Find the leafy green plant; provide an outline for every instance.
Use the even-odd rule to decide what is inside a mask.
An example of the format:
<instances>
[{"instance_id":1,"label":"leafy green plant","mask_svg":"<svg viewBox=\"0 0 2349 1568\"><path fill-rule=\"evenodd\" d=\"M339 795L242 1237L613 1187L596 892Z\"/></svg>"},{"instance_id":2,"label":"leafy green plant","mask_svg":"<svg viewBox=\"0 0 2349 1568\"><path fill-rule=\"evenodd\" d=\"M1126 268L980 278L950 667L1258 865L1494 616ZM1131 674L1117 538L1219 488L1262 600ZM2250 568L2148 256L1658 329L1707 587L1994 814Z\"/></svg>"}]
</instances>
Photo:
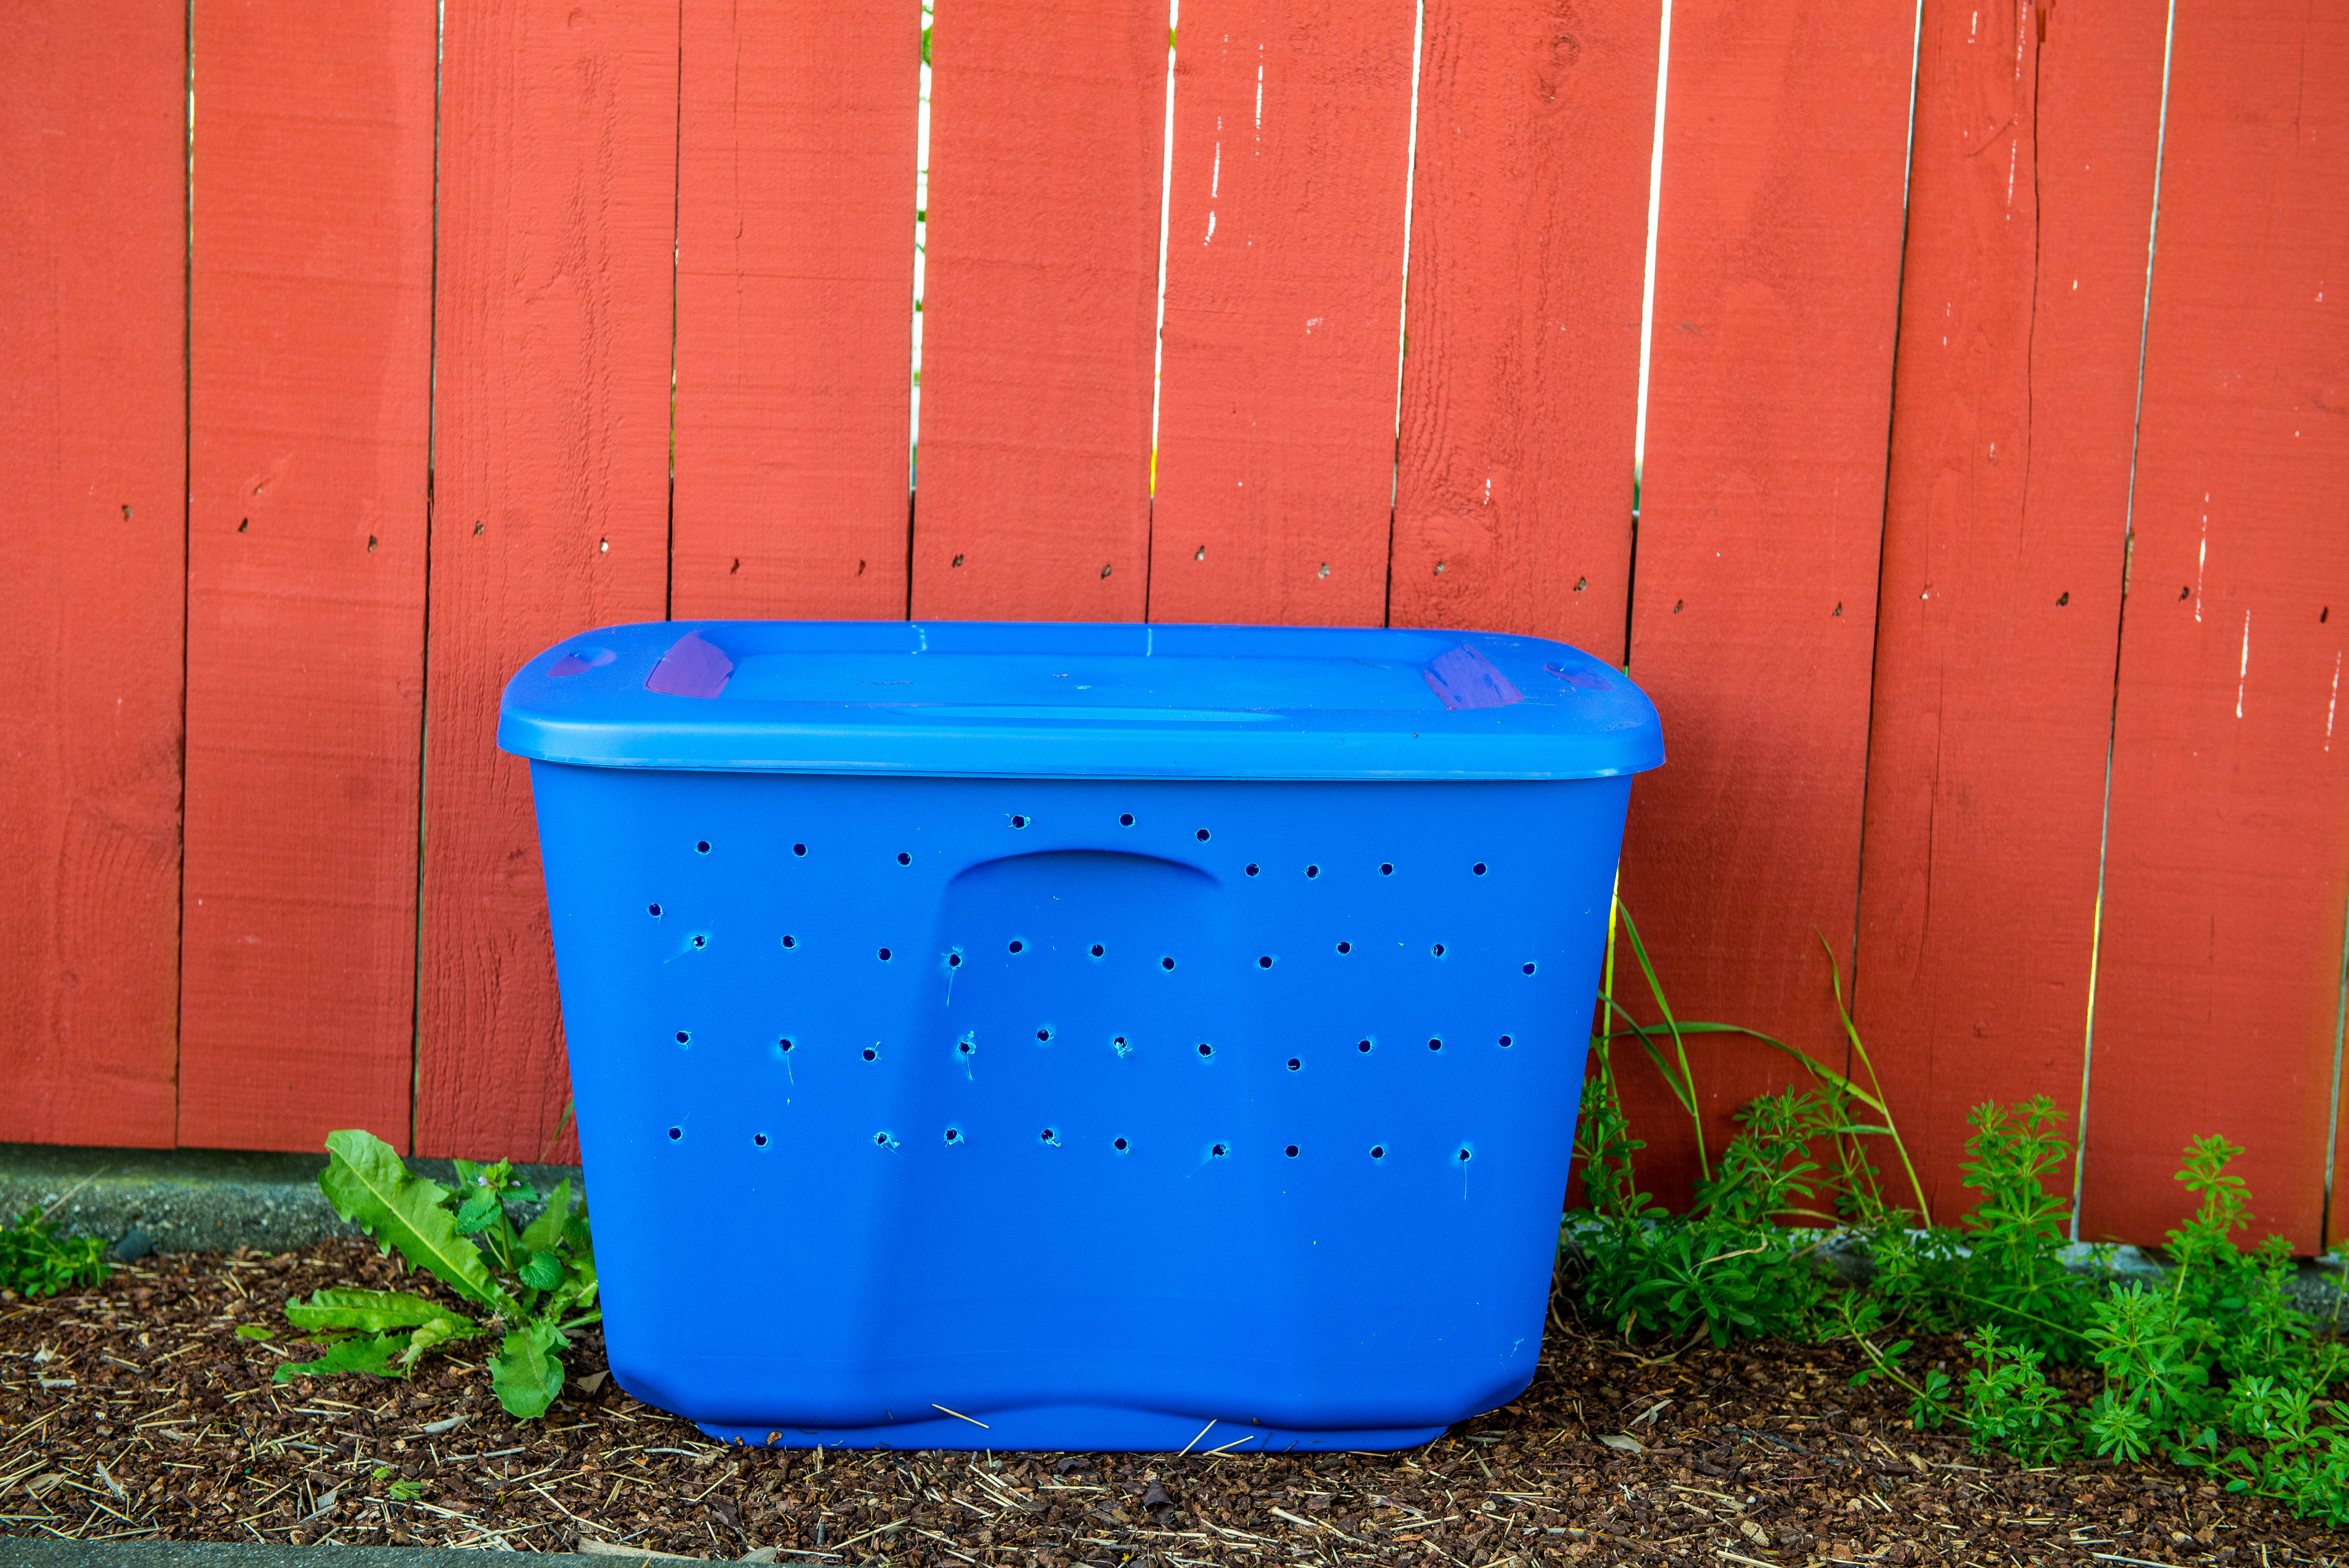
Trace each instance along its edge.
<instances>
[{"instance_id":1,"label":"leafy green plant","mask_svg":"<svg viewBox=\"0 0 2349 1568\"><path fill-rule=\"evenodd\" d=\"M1982 1195L1980 1203L1954 1228L1873 1227L1868 1239L1879 1290L1901 1315L1922 1327L1942 1332L1987 1324L2056 1359L2077 1360L2087 1347L2082 1332L2095 1286L2064 1269L2061 1256L2069 1220L2068 1202L2059 1177L2071 1157L2071 1144L2055 1132L2054 1103L2043 1096L2009 1109L1989 1102L1969 1113L1971 1161L1961 1166L1967 1186Z\"/></svg>"},{"instance_id":2,"label":"leafy green plant","mask_svg":"<svg viewBox=\"0 0 2349 1568\"><path fill-rule=\"evenodd\" d=\"M339 1214L483 1311L480 1319L408 1292L326 1288L286 1305L287 1320L326 1352L314 1360L280 1367L275 1378L344 1371L404 1377L432 1350L501 1333L500 1347L488 1360L492 1387L506 1411L523 1418L543 1415L564 1385L561 1354L571 1332L598 1320L596 1276L585 1205L575 1204L567 1178L557 1186L536 1218L517 1228L508 1206L539 1202L542 1195L514 1176L511 1165L455 1161L460 1184L455 1191L409 1172L390 1145L361 1130L330 1133L321 1187Z\"/></svg>"},{"instance_id":3,"label":"leafy green plant","mask_svg":"<svg viewBox=\"0 0 2349 1568\"><path fill-rule=\"evenodd\" d=\"M109 1271L105 1243L100 1238L58 1236L55 1222L41 1210L27 1209L14 1224L0 1224L0 1287L35 1297L53 1295L71 1285L93 1285L103 1282Z\"/></svg>"},{"instance_id":4,"label":"leafy green plant","mask_svg":"<svg viewBox=\"0 0 2349 1568\"><path fill-rule=\"evenodd\" d=\"M1967 1346L1982 1364L1965 1375L1963 1417L1972 1448L1981 1452L2002 1448L2030 1464L2044 1464L2069 1457L2078 1447L2071 1407L2060 1390L2049 1382L2041 1368L2045 1354L2031 1346L2006 1343L1994 1327L1983 1326L1967 1340Z\"/></svg>"},{"instance_id":5,"label":"leafy green plant","mask_svg":"<svg viewBox=\"0 0 2349 1568\"><path fill-rule=\"evenodd\" d=\"M2047 1098L1975 1109L1963 1177L1980 1201L1955 1226L1935 1226L1829 960L1834 1005L1860 1081L1758 1031L1679 1018L1632 924L1618 905L1617 921L1661 1022L1644 1025L1605 991L1575 1149L1590 1212L1569 1222L1585 1304L1624 1334L1778 1335L1849 1339L1864 1360L1853 1386L1881 1379L1905 1391L1914 1425L1962 1429L1974 1447L2045 1464L2084 1453L2118 1463L2167 1458L2334 1525L2349 1525L2349 1429L2332 1394L2349 1376L2349 1346L2325 1338L2292 1297L2292 1254L2281 1237L2247 1248L2250 1193L2230 1166L2243 1150L2214 1135L2189 1143L2178 1178L2196 1206L2167 1240L2170 1270L2157 1282L2122 1281L2066 1266L2071 1146ZM1671 1215L1639 1187L1635 1159L1646 1147L1625 1117L1611 1047L1635 1040L1692 1124L1700 1172L1689 1212ZM1801 1062L1810 1081L1744 1106L1736 1136L1716 1153L1705 1147L1690 1043L1711 1034L1754 1038ZM1910 1370L1902 1326L1962 1334L1973 1364L1959 1387L1940 1366ZM1875 1271L1867 1284L1840 1289L1816 1264L1820 1251L1837 1222L1864 1243ZM1895 1150L1917 1201L1907 1212L1886 1199L1869 1150ZM2099 1387L2078 1405L2046 1373L2053 1362L2085 1364Z\"/></svg>"},{"instance_id":6,"label":"leafy green plant","mask_svg":"<svg viewBox=\"0 0 2349 1568\"><path fill-rule=\"evenodd\" d=\"M1724 1345L1732 1336L1814 1333L1828 1286L1817 1253L1821 1234L1787 1229L1790 1223L1834 1226L1837 1213L1824 1205L1832 1188L1837 1206L1880 1218L1886 1210L1862 1138L1897 1137L1879 1093L1769 1037L1732 1026L1679 1019L1632 921L1618 903L1609 951L1618 928L1645 982L1659 1024L1643 1024L1606 991L1601 999L1609 1023L1592 1037L1593 1070L1586 1080L1576 1149L1593 1219L1578 1230L1586 1305L1625 1333L1704 1334ZM1612 1047L1635 1040L1691 1120L1701 1172L1691 1213L1671 1222L1638 1186L1632 1158L1647 1144L1630 1135L1615 1074ZM1716 1161L1708 1156L1689 1054L1689 1039L1711 1035L1744 1036L1774 1047L1804 1065L1811 1085L1758 1098L1735 1112L1740 1130ZM1828 955L1837 1013L1872 1085L1875 1073L1842 1006L1839 975ZM1876 1112L1876 1120L1857 1119L1855 1106Z\"/></svg>"}]
</instances>

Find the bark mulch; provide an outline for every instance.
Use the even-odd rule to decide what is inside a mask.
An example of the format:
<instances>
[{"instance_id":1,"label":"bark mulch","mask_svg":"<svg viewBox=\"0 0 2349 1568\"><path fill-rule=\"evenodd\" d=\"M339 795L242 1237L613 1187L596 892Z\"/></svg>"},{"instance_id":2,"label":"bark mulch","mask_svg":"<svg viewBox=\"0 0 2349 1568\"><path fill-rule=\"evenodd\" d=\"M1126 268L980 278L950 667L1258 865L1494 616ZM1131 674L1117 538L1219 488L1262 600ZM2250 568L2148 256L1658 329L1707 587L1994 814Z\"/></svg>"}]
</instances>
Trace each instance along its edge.
<instances>
[{"instance_id":1,"label":"bark mulch","mask_svg":"<svg viewBox=\"0 0 2349 1568\"><path fill-rule=\"evenodd\" d=\"M1288 1457L790 1452L725 1448L603 1379L601 1342L586 1339L571 1357L577 1381L543 1423L514 1424L497 1408L480 1367L433 1360L412 1385L347 1377L274 1386L288 1295L334 1284L430 1288L363 1243L332 1241L282 1256L175 1255L119 1269L102 1288L41 1301L0 1301L0 1534L653 1552L733 1559L756 1552L820 1563L1249 1564L1309 1558L1478 1568L1512 1562L1807 1564L1825 1563L2332 1563L2344 1540L2267 1503L2223 1495L2168 1468L2091 1465L2033 1471L1907 1427L1898 1399L1848 1387L1851 1347L1763 1344L1640 1351L1557 1315L1535 1387L1514 1404L1411 1453Z\"/></svg>"}]
</instances>

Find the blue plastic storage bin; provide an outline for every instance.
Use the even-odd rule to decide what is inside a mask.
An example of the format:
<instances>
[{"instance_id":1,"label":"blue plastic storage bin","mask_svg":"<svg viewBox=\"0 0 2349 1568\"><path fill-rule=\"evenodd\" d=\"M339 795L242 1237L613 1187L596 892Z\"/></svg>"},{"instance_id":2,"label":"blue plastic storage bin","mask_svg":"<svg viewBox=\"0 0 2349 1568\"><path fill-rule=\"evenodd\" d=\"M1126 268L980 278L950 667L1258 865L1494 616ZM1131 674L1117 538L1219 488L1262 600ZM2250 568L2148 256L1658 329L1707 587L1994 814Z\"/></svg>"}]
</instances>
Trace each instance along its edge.
<instances>
[{"instance_id":1,"label":"blue plastic storage bin","mask_svg":"<svg viewBox=\"0 0 2349 1568\"><path fill-rule=\"evenodd\" d=\"M1380 630L968 624L662 623L585 633L531 662L506 688L500 745L531 759L580 1135L593 1193L611 1367L624 1388L723 1438L760 1444L1074 1449L1380 1449L1415 1444L1522 1391L1536 1368L1613 872L1632 774L1662 760L1654 708L1619 672L1564 645L1506 636Z\"/></svg>"}]
</instances>

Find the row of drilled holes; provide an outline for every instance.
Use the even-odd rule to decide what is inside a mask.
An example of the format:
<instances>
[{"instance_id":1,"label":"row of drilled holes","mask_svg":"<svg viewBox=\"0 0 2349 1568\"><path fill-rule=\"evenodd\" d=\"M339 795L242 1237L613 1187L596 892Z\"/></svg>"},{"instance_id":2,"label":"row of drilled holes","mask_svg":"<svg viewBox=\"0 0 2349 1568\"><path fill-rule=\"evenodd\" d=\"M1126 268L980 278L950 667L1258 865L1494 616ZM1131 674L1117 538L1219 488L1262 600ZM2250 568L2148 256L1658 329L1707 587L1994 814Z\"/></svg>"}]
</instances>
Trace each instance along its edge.
<instances>
[{"instance_id":1,"label":"row of drilled holes","mask_svg":"<svg viewBox=\"0 0 2349 1568\"><path fill-rule=\"evenodd\" d=\"M902 867L911 866L914 857L909 851L899 851L895 856L896 863ZM1319 863L1308 863L1304 868L1304 876L1317 880L1322 872ZM1486 862L1479 861L1471 865L1472 873L1477 876L1486 875L1489 868ZM696 842L697 852L707 855L713 851L710 841L701 840ZM792 849L795 857L806 857L809 849L804 842L794 842ZM1382 861L1379 868L1381 875L1393 875L1396 869L1394 862ZM1249 877L1260 875L1260 863L1251 862L1244 868ZM1030 819L1016 814L1010 820L1014 828L1025 828ZM1201 828L1195 833L1198 841L1205 842L1212 838L1209 830ZM1134 818L1130 813L1121 816L1121 825L1132 826ZM654 914L659 914L659 906L656 904L651 907Z\"/></svg>"},{"instance_id":2,"label":"row of drilled holes","mask_svg":"<svg viewBox=\"0 0 2349 1568\"><path fill-rule=\"evenodd\" d=\"M1008 940L1007 952L1017 956L1027 950L1026 939L1015 937ZM958 949L948 952L946 963L949 968L960 968L964 955ZM1088 948L1089 956L1098 960L1106 957L1106 945L1096 942ZM1431 944L1430 955L1440 960L1447 954L1447 945L1440 942ZM780 940L784 949L794 950L799 946L795 934L784 934ZM1160 965L1163 971L1173 972L1178 965L1173 955L1161 955ZM1260 954L1256 966L1267 970L1276 966L1275 955ZM1350 940L1339 940L1334 950L1340 955L1350 954L1354 947ZM894 958L894 949L885 946L875 949L877 961L889 962ZM1537 962L1528 960L1520 965L1521 973L1528 976L1537 974ZM707 935L696 933L690 940L696 949L707 947ZM648 906L652 916L660 917L661 905L655 903Z\"/></svg>"},{"instance_id":3,"label":"row of drilled holes","mask_svg":"<svg viewBox=\"0 0 2349 1568\"><path fill-rule=\"evenodd\" d=\"M944 1130L943 1140L949 1147L960 1146L967 1140L959 1127L949 1126ZM899 1144L892 1133L883 1130L873 1136L875 1147L893 1148ZM1040 1132L1040 1141L1046 1146L1061 1147L1058 1130L1048 1126ZM1230 1155L1230 1145L1219 1142L1209 1146L1208 1159L1224 1159ZM1131 1140L1122 1135L1111 1140L1113 1151L1122 1155L1131 1151ZM1456 1162L1465 1163L1475 1157L1472 1147L1464 1143L1454 1150ZM1372 1161L1383 1161L1387 1155L1386 1145L1375 1144L1367 1151ZM681 1125L671 1125L667 1133L672 1142L683 1141L684 1130ZM762 1131L752 1134L754 1146L765 1149L771 1142L768 1134ZM1293 1143L1284 1146L1284 1157L1294 1159L1301 1156L1301 1146Z\"/></svg>"},{"instance_id":4,"label":"row of drilled holes","mask_svg":"<svg viewBox=\"0 0 2349 1568\"><path fill-rule=\"evenodd\" d=\"M1111 1046L1121 1057L1130 1054L1133 1047L1125 1035L1112 1037ZM1050 1044L1059 1034L1050 1025L1038 1028L1035 1038L1040 1043ZM976 1042L967 1036L956 1045L958 1053L966 1057L976 1054ZM796 1049L795 1041L788 1036L778 1039L776 1048L779 1055L788 1055ZM1211 1042L1198 1042L1195 1052L1200 1058L1213 1058L1215 1052ZM689 1030L677 1030L674 1037L680 1047L690 1047L692 1037ZM1356 1043L1357 1053L1367 1054L1374 1049L1375 1040L1366 1037ZM860 1057L867 1062L876 1061L880 1054L878 1047L863 1047ZM1428 1050L1438 1053L1445 1047L1442 1037L1431 1037L1427 1042ZM1301 1057L1292 1056L1285 1064L1288 1071L1300 1071L1303 1065ZM1497 1037L1498 1047L1508 1048L1514 1045L1514 1036L1505 1033Z\"/></svg>"}]
</instances>

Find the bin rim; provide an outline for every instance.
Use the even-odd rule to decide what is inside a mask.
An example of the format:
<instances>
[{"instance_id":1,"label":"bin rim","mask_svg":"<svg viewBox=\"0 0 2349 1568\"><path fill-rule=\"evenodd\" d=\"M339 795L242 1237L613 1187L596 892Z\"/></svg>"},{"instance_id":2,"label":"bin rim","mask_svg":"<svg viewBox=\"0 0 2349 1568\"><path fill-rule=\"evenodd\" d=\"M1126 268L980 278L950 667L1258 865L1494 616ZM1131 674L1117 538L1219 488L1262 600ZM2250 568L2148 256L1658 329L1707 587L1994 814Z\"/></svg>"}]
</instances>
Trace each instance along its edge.
<instances>
[{"instance_id":1,"label":"bin rim","mask_svg":"<svg viewBox=\"0 0 2349 1568\"><path fill-rule=\"evenodd\" d=\"M504 687L497 740L503 751L537 761L597 768L937 777L1407 781L1600 779L1647 771L1664 760L1654 704L1617 667L1561 642L1472 630L1025 622L681 621L603 626L563 639L523 665Z\"/></svg>"}]
</instances>

